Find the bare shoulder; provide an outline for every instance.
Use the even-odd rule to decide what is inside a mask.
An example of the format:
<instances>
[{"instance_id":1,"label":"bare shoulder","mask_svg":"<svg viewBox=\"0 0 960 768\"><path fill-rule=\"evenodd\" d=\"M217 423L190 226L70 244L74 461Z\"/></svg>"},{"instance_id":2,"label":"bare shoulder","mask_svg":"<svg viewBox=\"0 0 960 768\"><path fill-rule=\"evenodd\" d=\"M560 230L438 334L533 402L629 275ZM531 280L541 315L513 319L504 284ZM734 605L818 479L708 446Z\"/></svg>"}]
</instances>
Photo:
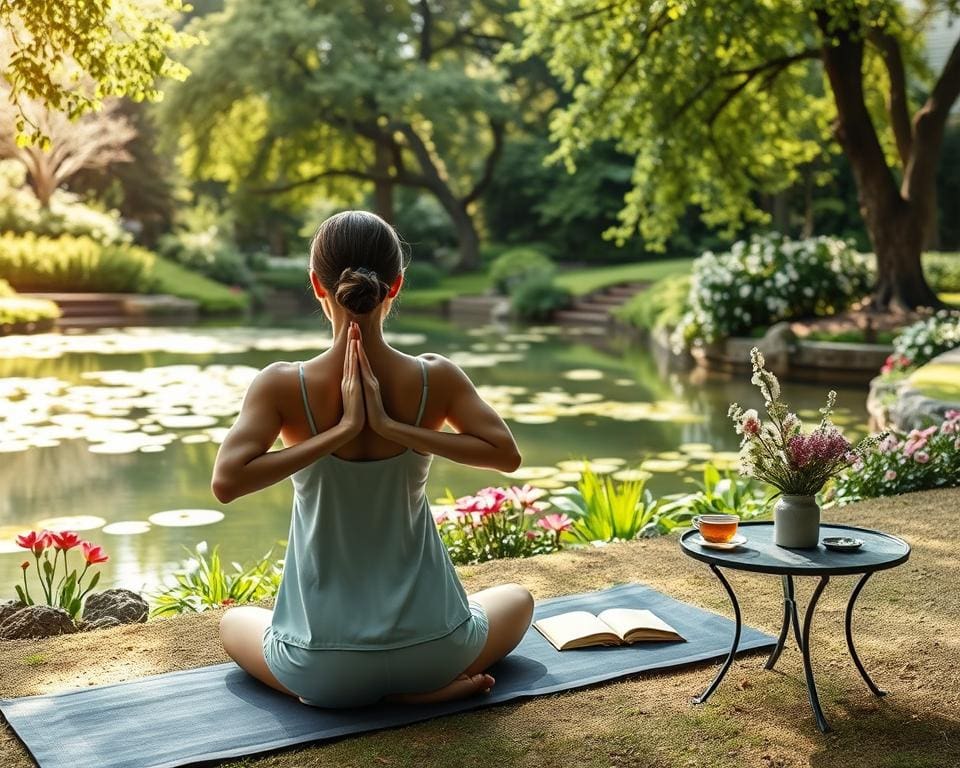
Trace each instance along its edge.
<instances>
[{"instance_id":1,"label":"bare shoulder","mask_svg":"<svg viewBox=\"0 0 960 768\"><path fill-rule=\"evenodd\" d=\"M447 385L452 389L467 386L473 386L467 374L455 363L445 356L435 353L425 353L418 356L427 366L431 382L435 381L439 385Z\"/></svg>"},{"instance_id":2,"label":"bare shoulder","mask_svg":"<svg viewBox=\"0 0 960 768\"><path fill-rule=\"evenodd\" d=\"M284 361L278 361L269 364L256 374L248 388L248 393L254 393L259 397L280 398L285 392L298 375L298 364Z\"/></svg>"}]
</instances>

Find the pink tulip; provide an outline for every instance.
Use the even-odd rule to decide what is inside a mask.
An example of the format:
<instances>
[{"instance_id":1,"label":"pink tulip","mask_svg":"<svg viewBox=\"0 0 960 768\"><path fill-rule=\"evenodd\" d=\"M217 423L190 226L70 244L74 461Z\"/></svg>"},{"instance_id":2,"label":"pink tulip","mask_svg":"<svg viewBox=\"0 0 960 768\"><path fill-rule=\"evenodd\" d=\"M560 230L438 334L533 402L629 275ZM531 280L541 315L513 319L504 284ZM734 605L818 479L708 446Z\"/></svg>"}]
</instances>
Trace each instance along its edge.
<instances>
[{"instance_id":1,"label":"pink tulip","mask_svg":"<svg viewBox=\"0 0 960 768\"><path fill-rule=\"evenodd\" d=\"M548 531L561 532L568 530L573 524L573 520L565 514L557 514L556 513L546 515L537 521L536 525Z\"/></svg>"},{"instance_id":2,"label":"pink tulip","mask_svg":"<svg viewBox=\"0 0 960 768\"><path fill-rule=\"evenodd\" d=\"M535 488L529 484L525 484L521 487L513 486L508 493L509 499L528 514L534 514L537 510L537 501L547 494L547 490L540 488Z\"/></svg>"}]
</instances>

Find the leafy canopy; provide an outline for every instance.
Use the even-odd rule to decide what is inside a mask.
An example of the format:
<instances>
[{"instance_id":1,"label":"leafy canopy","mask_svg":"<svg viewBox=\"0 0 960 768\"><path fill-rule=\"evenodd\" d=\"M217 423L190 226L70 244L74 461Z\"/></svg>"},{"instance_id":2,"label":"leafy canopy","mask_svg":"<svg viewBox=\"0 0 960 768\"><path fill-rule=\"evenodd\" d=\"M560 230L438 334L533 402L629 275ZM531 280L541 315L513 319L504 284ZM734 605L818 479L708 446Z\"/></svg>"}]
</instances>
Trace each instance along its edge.
<instances>
[{"instance_id":1,"label":"leafy canopy","mask_svg":"<svg viewBox=\"0 0 960 768\"><path fill-rule=\"evenodd\" d=\"M32 99L50 110L63 112L73 119L100 108L103 99L110 96L127 96L137 101L160 99L157 80L163 78L184 79L189 71L168 56L167 50L187 47L199 42L199 38L176 30L171 22L174 15L190 9L180 0L5 0L0 0L0 76L10 85L10 100L17 108L16 131L21 145L38 141L46 146L48 138L21 105Z\"/></svg>"},{"instance_id":2,"label":"leafy canopy","mask_svg":"<svg viewBox=\"0 0 960 768\"><path fill-rule=\"evenodd\" d=\"M721 4L688 0L650 0L626 3L615 0L521 0L521 11L515 16L527 33L522 45L503 54L513 60L542 55L571 98L552 116L551 135L558 145L550 159L574 171L578 158L595 141L613 140L618 149L635 157L632 180L619 221L606 235L622 243L638 231L650 249L661 249L689 205L699 208L705 223L730 235L745 223L766 221L767 216L758 206L752 192L776 192L796 183L802 169L838 150L830 130L837 113L819 59L823 43L811 0L729 0ZM867 28L878 26L898 37L907 64L922 77L924 73L917 53L920 35L906 23L904 7L893 0L828 0L825 5L840 27L855 17ZM886 73L879 53L869 47L863 71L866 99L875 124L885 120ZM898 162L892 134L888 130L881 136L891 166Z\"/></svg>"}]
</instances>

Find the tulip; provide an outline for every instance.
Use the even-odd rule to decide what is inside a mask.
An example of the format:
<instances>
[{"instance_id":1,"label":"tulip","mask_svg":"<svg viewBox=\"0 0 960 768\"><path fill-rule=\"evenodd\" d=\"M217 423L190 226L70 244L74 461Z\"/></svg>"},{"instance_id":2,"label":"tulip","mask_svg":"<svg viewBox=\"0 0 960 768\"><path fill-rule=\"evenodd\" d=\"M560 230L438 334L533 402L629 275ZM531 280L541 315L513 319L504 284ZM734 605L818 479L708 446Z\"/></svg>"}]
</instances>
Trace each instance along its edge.
<instances>
[{"instance_id":1,"label":"tulip","mask_svg":"<svg viewBox=\"0 0 960 768\"><path fill-rule=\"evenodd\" d=\"M96 546L89 542L85 541L80 543L87 566L108 561L108 557L104 552L101 546L97 545Z\"/></svg>"},{"instance_id":2,"label":"tulip","mask_svg":"<svg viewBox=\"0 0 960 768\"><path fill-rule=\"evenodd\" d=\"M77 533L69 531L60 531L62 532L50 534L53 545L59 550L66 551L80 544L81 540Z\"/></svg>"},{"instance_id":3,"label":"tulip","mask_svg":"<svg viewBox=\"0 0 960 768\"><path fill-rule=\"evenodd\" d=\"M51 535L48 531L44 531L38 534L35 530L28 533L16 536L16 542L20 547L31 550L37 558L52 542Z\"/></svg>"}]
</instances>

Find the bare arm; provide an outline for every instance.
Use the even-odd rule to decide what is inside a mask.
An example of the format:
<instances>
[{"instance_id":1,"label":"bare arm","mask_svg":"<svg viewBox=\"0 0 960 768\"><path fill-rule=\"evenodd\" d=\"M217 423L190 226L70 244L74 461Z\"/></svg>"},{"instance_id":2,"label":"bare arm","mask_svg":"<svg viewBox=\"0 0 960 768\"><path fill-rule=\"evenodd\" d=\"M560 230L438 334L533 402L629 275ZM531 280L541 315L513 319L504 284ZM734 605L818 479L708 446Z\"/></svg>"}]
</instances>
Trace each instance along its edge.
<instances>
[{"instance_id":1,"label":"bare arm","mask_svg":"<svg viewBox=\"0 0 960 768\"><path fill-rule=\"evenodd\" d=\"M496 411L480 397L469 378L453 363L444 360L443 375L452 379L451 391L446 414L446 421L456 432L442 432L396 421L385 412L380 395L378 382L360 345L360 365L365 395L367 420L371 427L385 438L423 453L432 453L462 464L513 472L521 464L521 457L511 432Z\"/></svg>"},{"instance_id":2,"label":"bare arm","mask_svg":"<svg viewBox=\"0 0 960 768\"><path fill-rule=\"evenodd\" d=\"M345 372L342 387L344 395L344 415L338 424L323 432L288 448L270 451L282 427L281 415L276 407L279 370L275 364L261 371L248 388L239 416L227 435L217 454L211 485L214 496L222 503L227 503L239 497L262 489L283 480L323 456L333 452L357 435L364 425L362 391L356 363L355 343L351 338L345 361Z\"/></svg>"}]
</instances>

